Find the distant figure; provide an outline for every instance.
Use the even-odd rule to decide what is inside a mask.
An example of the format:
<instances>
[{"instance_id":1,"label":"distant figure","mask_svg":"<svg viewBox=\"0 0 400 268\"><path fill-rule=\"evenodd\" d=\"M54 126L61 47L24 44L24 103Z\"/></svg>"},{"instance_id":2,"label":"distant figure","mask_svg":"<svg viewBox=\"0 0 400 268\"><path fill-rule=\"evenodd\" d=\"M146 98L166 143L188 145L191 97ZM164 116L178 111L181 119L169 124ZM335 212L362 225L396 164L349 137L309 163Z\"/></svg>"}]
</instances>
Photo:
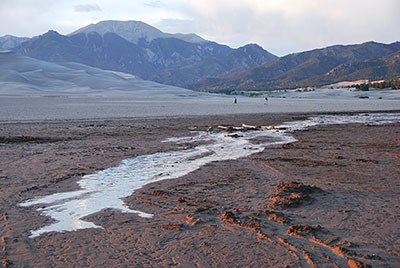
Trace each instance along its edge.
<instances>
[{"instance_id":1,"label":"distant figure","mask_svg":"<svg viewBox=\"0 0 400 268\"><path fill-rule=\"evenodd\" d=\"M268 97L265 97L266 105L268 102Z\"/></svg>"},{"instance_id":2,"label":"distant figure","mask_svg":"<svg viewBox=\"0 0 400 268\"><path fill-rule=\"evenodd\" d=\"M234 104L237 104L237 99L238 98L234 97Z\"/></svg>"}]
</instances>

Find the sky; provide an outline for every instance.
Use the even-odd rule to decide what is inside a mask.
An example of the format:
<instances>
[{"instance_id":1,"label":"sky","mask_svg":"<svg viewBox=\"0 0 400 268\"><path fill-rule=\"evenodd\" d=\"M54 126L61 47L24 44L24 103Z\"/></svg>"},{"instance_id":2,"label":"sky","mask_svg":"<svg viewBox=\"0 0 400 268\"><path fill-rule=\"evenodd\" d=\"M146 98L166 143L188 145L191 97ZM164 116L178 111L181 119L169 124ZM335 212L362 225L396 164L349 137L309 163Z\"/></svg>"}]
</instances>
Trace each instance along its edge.
<instances>
[{"instance_id":1,"label":"sky","mask_svg":"<svg viewBox=\"0 0 400 268\"><path fill-rule=\"evenodd\" d=\"M236 48L249 43L257 43L270 52L279 56L338 44L351 44L373 41L389 43L400 40L400 0L56 0L0 0L0 36L8 34L18 36L30 37L42 34L51 29L63 34L68 34L86 25L104 20L131 20L142 21L169 33L195 33L206 39Z\"/></svg>"}]
</instances>

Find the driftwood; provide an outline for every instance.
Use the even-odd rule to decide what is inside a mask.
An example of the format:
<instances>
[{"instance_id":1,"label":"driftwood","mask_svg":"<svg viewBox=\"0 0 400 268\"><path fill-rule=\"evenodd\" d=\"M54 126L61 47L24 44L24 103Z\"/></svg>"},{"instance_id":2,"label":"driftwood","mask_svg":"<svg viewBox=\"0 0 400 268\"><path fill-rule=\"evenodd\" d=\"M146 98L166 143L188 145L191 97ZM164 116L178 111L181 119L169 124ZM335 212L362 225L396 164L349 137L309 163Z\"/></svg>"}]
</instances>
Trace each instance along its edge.
<instances>
[{"instance_id":1,"label":"driftwood","mask_svg":"<svg viewBox=\"0 0 400 268\"><path fill-rule=\"evenodd\" d=\"M228 126L219 125L218 128L225 131L233 131L244 130L246 129L242 127Z\"/></svg>"},{"instance_id":2,"label":"driftwood","mask_svg":"<svg viewBox=\"0 0 400 268\"><path fill-rule=\"evenodd\" d=\"M242 124L242 128L247 129L260 129L261 127L260 126L256 126L252 125Z\"/></svg>"},{"instance_id":3,"label":"driftwood","mask_svg":"<svg viewBox=\"0 0 400 268\"><path fill-rule=\"evenodd\" d=\"M215 128L224 131L230 132L237 131L259 130L280 130L284 129L284 128L272 125L259 125L261 126L253 125L243 124L240 126L231 126L219 125ZM216 129L212 126L193 126L188 128L190 129L188 130L201 130L209 132Z\"/></svg>"},{"instance_id":4,"label":"driftwood","mask_svg":"<svg viewBox=\"0 0 400 268\"><path fill-rule=\"evenodd\" d=\"M274 129L282 130L286 128L270 125L272 126L261 126L261 129L265 129L269 130Z\"/></svg>"},{"instance_id":5,"label":"driftwood","mask_svg":"<svg viewBox=\"0 0 400 268\"><path fill-rule=\"evenodd\" d=\"M277 126L270 125L264 126L260 126L243 124L242 125L238 127L236 126L227 126L219 125L218 128L219 129L226 131L239 131L256 130L271 130L276 129L276 130L280 129L284 129Z\"/></svg>"}]
</instances>

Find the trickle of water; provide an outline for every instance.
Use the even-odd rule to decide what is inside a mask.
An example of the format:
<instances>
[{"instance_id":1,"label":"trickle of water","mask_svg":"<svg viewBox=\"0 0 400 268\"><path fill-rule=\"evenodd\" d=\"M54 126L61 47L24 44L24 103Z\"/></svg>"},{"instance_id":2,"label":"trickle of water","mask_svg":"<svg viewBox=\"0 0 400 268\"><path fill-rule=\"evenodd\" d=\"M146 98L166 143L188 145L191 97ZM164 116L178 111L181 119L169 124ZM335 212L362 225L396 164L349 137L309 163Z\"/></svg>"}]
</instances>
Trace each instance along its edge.
<instances>
[{"instance_id":1,"label":"trickle of water","mask_svg":"<svg viewBox=\"0 0 400 268\"><path fill-rule=\"evenodd\" d=\"M209 163L216 161L233 160L248 156L261 151L266 147L278 144L284 144L296 141L289 133L295 130L302 130L312 126L327 124L365 123L378 124L400 122L400 114L364 114L352 116L322 116L312 117L306 120L285 123L280 126L283 130L265 130L231 133L213 133L199 132L196 136L171 138L164 142L186 143L205 142L190 149L139 156L131 159L123 160L119 166L106 169L90 175L83 176L78 184L82 190L59 193L32 199L19 204L22 208L42 204L37 210L42 215L53 219L54 223L32 231L30 237L33 238L49 232L57 232L74 231L87 228L103 228L91 222L82 219L87 216L105 209L117 209L126 213L134 213L141 217L150 218L154 215L129 208L122 199L131 195L136 190L149 183L167 179L173 179L181 177ZM257 144L252 142L258 138Z\"/></svg>"}]
</instances>

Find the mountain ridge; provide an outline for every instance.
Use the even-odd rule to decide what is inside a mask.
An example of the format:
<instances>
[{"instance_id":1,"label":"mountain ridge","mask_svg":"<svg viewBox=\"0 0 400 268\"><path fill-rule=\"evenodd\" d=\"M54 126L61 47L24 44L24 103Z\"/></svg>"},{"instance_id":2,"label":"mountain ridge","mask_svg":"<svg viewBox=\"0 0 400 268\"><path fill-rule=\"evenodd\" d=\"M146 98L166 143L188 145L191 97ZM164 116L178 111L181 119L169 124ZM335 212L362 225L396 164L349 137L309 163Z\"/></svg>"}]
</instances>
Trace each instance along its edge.
<instances>
[{"instance_id":1,"label":"mountain ridge","mask_svg":"<svg viewBox=\"0 0 400 268\"><path fill-rule=\"evenodd\" d=\"M206 77L218 75L257 66L275 58L275 56L257 45L249 45L236 49L210 41L198 42L188 42L169 34L158 37L157 33L163 33L148 24L134 22L135 26L140 25L145 27L144 31L139 31L139 35L149 29L157 34L147 38L138 38L136 33L132 35L136 42L131 42L116 33L106 30L98 32L90 30L90 27L77 31L69 35L62 35L54 31L49 31L44 34L23 43L14 49L17 53L42 60L53 62L73 61L95 67L130 73L146 79L165 84L184 87ZM118 23L117 26L127 25ZM132 21L127 24L132 25Z\"/></svg>"},{"instance_id":2,"label":"mountain ridge","mask_svg":"<svg viewBox=\"0 0 400 268\"><path fill-rule=\"evenodd\" d=\"M194 43L198 43L207 42L206 40L197 35L193 33L187 34L175 34L165 33L158 29L152 26L141 21L123 21L109 20L107 21L101 21L95 24L90 24L79 29L67 35L68 36L72 36L81 33L85 33L96 32L102 35L108 32L112 32L118 35L132 43L137 44L142 38L148 42L158 38L175 38L183 40L187 42Z\"/></svg>"},{"instance_id":3,"label":"mountain ridge","mask_svg":"<svg viewBox=\"0 0 400 268\"><path fill-rule=\"evenodd\" d=\"M277 57L256 44L248 44L235 49L215 42L206 40L194 34L173 34L165 33L154 27L139 21L103 21L79 29L68 35L62 35L54 31L49 31L44 34L15 44L13 50L20 54L51 62L76 62L94 67L128 73L160 83L204 91L222 92L236 90L264 90L326 85L352 79L356 80L387 79L399 78L398 57L392 55L400 51L400 42L385 44L371 41L360 44L342 45L334 45L291 54L281 57Z\"/></svg>"},{"instance_id":4,"label":"mountain ridge","mask_svg":"<svg viewBox=\"0 0 400 268\"><path fill-rule=\"evenodd\" d=\"M292 88L312 86L321 86L347 80L351 77L353 80L368 79L391 79L400 77L400 69L393 68L390 73L381 72L380 74L374 73L373 70L379 70L378 62L382 65L386 64L384 58L396 53L400 51L400 42L396 42L389 44L383 44L375 42L366 42L361 44L345 45L338 45L297 53L293 53L283 57L278 58L267 63L250 69L213 78L200 81L196 84L190 85L189 88L194 88L202 90L217 91L244 90L262 90ZM351 76L342 72L340 76L328 75L336 68L347 65L352 66L353 70ZM363 69L365 64L370 64L370 61L375 63L374 69L371 69L369 75L367 71L359 72L355 69ZM384 65L379 68L384 70ZM395 56L394 61L399 60Z\"/></svg>"}]
</instances>

